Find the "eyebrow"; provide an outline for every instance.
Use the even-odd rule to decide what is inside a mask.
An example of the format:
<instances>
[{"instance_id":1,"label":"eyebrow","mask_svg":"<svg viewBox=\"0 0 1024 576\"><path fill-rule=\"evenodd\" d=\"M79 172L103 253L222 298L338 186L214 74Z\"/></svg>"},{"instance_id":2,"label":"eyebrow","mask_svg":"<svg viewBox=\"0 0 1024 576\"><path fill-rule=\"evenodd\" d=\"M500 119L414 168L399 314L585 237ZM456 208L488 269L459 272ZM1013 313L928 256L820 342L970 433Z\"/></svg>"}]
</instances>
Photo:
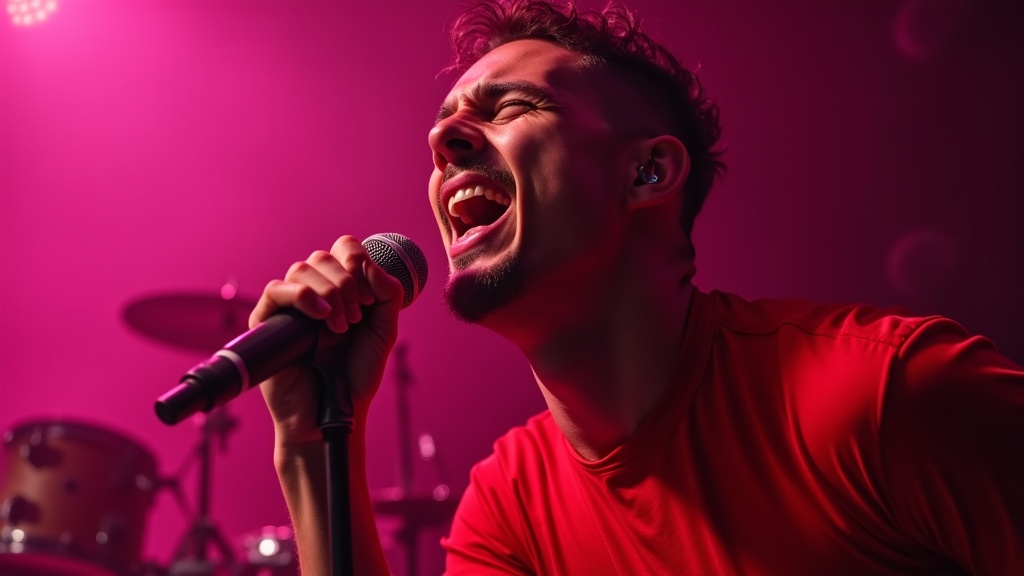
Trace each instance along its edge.
<instances>
[{"instance_id":1,"label":"eyebrow","mask_svg":"<svg viewBox=\"0 0 1024 576\"><path fill-rule=\"evenodd\" d=\"M474 85L468 92L470 100L479 101L495 100L511 92L518 92L539 100L549 99L550 95L547 91L538 85L527 81L507 81L505 82L485 82ZM458 98L449 98L441 106L435 118L435 125L454 114L457 110L458 104Z\"/></svg>"}]
</instances>

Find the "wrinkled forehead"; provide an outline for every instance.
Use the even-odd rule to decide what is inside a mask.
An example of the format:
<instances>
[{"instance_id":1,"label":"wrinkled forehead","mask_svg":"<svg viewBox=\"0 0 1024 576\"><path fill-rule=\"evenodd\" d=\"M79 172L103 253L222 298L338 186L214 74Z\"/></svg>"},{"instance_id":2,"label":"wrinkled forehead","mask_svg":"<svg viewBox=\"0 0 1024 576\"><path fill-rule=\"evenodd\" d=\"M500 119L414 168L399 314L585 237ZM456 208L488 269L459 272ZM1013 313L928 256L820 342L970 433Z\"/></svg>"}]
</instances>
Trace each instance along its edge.
<instances>
[{"instance_id":1,"label":"wrinkled forehead","mask_svg":"<svg viewBox=\"0 0 1024 576\"><path fill-rule=\"evenodd\" d=\"M583 67L584 56L547 41L532 39L514 41L500 46L484 55L459 78L449 93L445 103L453 102L484 84L512 81L521 81L533 83L541 87L559 90L568 90L579 85L579 80Z\"/></svg>"}]
</instances>

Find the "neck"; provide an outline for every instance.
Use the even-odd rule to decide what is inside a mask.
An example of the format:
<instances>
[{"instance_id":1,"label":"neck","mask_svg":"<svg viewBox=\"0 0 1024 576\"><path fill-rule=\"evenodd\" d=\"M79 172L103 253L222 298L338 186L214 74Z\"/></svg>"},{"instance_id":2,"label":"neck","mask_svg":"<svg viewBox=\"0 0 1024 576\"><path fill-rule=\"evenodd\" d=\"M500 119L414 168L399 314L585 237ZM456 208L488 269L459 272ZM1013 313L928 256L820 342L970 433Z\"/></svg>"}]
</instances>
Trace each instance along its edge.
<instances>
[{"instance_id":1,"label":"neck","mask_svg":"<svg viewBox=\"0 0 1024 576\"><path fill-rule=\"evenodd\" d=\"M541 337L520 341L520 346L528 358L541 391L558 425L579 454L590 460L599 459L621 444L633 434L653 408L671 381L682 339L693 288L689 281L692 274L692 261L681 267L673 268L642 262L641 250L627 259L632 264L598 289L576 290L572 306L560 306L558 322L550 322L552 315L545 315L545 326L555 326ZM566 309L582 311L574 317Z\"/></svg>"}]
</instances>

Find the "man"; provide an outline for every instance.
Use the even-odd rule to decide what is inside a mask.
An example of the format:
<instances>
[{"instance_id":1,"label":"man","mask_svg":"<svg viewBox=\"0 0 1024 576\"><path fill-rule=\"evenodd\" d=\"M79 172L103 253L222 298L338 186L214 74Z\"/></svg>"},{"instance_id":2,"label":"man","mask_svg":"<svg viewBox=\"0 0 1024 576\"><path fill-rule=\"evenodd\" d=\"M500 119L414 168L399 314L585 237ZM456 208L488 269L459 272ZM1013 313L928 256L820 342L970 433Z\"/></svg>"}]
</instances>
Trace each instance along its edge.
<instances>
[{"instance_id":1,"label":"man","mask_svg":"<svg viewBox=\"0 0 1024 576\"><path fill-rule=\"evenodd\" d=\"M475 467L445 545L450 574L1024 574L1024 371L946 319L902 317L864 306L826 307L793 301L745 301L733 295L695 291L691 226L717 171L717 110L704 96L695 77L644 35L626 10L581 14L525 0L475 7L454 24L459 78L428 137L436 165L428 189L451 266L444 299L456 316L503 334L525 353L549 409L497 441L494 453ZM267 287L249 322L254 325L285 306L325 321L326 333L348 333L344 346L319 361L341 365L354 405L351 488L356 574L386 574L365 479L365 417L395 337L402 286L373 265L355 237L343 237L328 251L317 251ZM324 466L310 369L296 367L261 386L276 426L275 462L295 525L304 575L327 573Z\"/></svg>"}]
</instances>

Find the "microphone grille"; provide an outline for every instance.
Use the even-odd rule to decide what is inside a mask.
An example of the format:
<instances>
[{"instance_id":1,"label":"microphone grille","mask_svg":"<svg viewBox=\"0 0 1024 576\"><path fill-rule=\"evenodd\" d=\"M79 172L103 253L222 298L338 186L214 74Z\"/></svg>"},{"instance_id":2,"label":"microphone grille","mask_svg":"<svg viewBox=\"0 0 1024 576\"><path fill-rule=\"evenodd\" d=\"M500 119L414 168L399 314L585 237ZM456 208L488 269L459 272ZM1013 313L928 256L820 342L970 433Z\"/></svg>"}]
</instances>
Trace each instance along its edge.
<instances>
[{"instance_id":1,"label":"microphone grille","mask_svg":"<svg viewBox=\"0 0 1024 576\"><path fill-rule=\"evenodd\" d=\"M393 233L379 233L368 237L362 243L372 260L386 272L400 281L404 290L404 297L402 308L409 306L418 296L423 289L427 279L427 265L425 256L418 246L410 239L404 235Z\"/></svg>"}]
</instances>

